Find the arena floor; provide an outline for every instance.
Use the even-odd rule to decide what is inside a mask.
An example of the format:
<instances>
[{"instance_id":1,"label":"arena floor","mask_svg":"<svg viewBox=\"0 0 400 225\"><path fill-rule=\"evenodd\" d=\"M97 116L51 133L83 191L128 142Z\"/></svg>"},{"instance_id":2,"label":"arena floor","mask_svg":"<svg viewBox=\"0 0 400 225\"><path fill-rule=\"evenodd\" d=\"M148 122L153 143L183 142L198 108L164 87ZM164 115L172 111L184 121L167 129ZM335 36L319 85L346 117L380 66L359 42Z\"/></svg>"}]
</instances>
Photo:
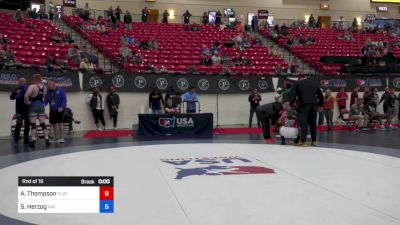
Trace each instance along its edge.
<instances>
[{"instance_id":1,"label":"arena floor","mask_svg":"<svg viewBox=\"0 0 400 225\"><path fill-rule=\"evenodd\" d=\"M1 140L0 165L0 179L2 183L0 187L0 225L45 224L51 225L84 224L199 225L226 225L293 224L299 225L362 224L370 225L385 224L400 224L400 195L397 190L400 185L400 130L388 131L351 132L347 131L319 134L319 147L300 147L262 144L261 135L214 135L212 139L160 140L140 140L136 138L94 139L71 138L63 145L53 145L51 149L39 144L35 150L21 146L16 146L7 140ZM17 214L17 176L114 176L115 214Z\"/></svg>"}]
</instances>

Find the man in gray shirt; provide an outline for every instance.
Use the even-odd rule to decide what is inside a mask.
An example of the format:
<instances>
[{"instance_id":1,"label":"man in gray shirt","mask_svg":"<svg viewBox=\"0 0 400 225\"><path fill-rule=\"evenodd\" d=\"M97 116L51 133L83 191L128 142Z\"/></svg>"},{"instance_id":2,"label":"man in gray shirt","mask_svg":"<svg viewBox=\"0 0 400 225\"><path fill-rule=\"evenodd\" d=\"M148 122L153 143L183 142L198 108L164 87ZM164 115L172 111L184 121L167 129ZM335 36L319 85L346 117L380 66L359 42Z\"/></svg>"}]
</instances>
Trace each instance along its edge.
<instances>
[{"instance_id":1,"label":"man in gray shirt","mask_svg":"<svg viewBox=\"0 0 400 225\"><path fill-rule=\"evenodd\" d=\"M364 110L364 105L363 103L364 99L362 98L358 98L356 102L350 107L350 115L349 119L352 120L356 121L357 126L358 130L363 129L367 126L369 118L369 117L367 114Z\"/></svg>"}]
</instances>

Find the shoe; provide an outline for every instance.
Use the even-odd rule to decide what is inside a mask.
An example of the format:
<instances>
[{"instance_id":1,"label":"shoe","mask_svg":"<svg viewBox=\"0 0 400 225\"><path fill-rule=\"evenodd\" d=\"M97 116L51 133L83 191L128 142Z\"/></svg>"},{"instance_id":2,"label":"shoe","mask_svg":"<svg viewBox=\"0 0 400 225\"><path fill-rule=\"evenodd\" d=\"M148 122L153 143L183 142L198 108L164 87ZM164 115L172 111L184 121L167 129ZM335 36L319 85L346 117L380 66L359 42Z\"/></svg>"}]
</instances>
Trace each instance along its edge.
<instances>
[{"instance_id":1,"label":"shoe","mask_svg":"<svg viewBox=\"0 0 400 225\"><path fill-rule=\"evenodd\" d=\"M29 145L30 144L28 140L24 140L23 144L25 145Z\"/></svg>"},{"instance_id":2,"label":"shoe","mask_svg":"<svg viewBox=\"0 0 400 225\"><path fill-rule=\"evenodd\" d=\"M50 142L54 143L58 141L59 140L55 138L51 138L53 139L50 139Z\"/></svg>"},{"instance_id":3,"label":"shoe","mask_svg":"<svg viewBox=\"0 0 400 225\"><path fill-rule=\"evenodd\" d=\"M102 131L103 129L99 127L100 128L95 129L98 131Z\"/></svg>"},{"instance_id":4,"label":"shoe","mask_svg":"<svg viewBox=\"0 0 400 225\"><path fill-rule=\"evenodd\" d=\"M285 138L281 137L281 145L286 145L286 143Z\"/></svg>"},{"instance_id":5,"label":"shoe","mask_svg":"<svg viewBox=\"0 0 400 225\"><path fill-rule=\"evenodd\" d=\"M65 143L65 140L63 139L59 139L58 142L61 143Z\"/></svg>"},{"instance_id":6,"label":"shoe","mask_svg":"<svg viewBox=\"0 0 400 225\"><path fill-rule=\"evenodd\" d=\"M311 144L311 146L316 147L317 146L317 142L316 141L312 141Z\"/></svg>"},{"instance_id":7,"label":"shoe","mask_svg":"<svg viewBox=\"0 0 400 225\"><path fill-rule=\"evenodd\" d=\"M31 141L29 144L30 147L35 147L35 141Z\"/></svg>"},{"instance_id":8,"label":"shoe","mask_svg":"<svg viewBox=\"0 0 400 225\"><path fill-rule=\"evenodd\" d=\"M45 140L46 146L49 146L51 144L49 139L47 139Z\"/></svg>"},{"instance_id":9,"label":"shoe","mask_svg":"<svg viewBox=\"0 0 400 225\"><path fill-rule=\"evenodd\" d=\"M267 139L266 139L263 141L267 144L275 144L275 140L271 138Z\"/></svg>"},{"instance_id":10,"label":"shoe","mask_svg":"<svg viewBox=\"0 0 400 225\"><path fill-rule=\"evenodd\" d=\"M295 146L302 147L307 147L307 143L305 142L299 141L299 142L295 144Z\"/></svg>"}]
</instances>

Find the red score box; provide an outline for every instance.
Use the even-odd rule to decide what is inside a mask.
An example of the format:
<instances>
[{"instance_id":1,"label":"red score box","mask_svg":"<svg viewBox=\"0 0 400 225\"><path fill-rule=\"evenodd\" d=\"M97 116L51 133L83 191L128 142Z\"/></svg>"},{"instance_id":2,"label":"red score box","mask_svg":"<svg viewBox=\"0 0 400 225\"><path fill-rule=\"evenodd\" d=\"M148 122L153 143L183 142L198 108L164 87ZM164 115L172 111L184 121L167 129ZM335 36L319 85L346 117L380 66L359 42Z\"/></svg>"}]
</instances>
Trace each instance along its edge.
<instances>
[{"instance_id":1,"label":"red score box","mask_svg":"<svg viewBox=\"0 0 400 225\"><path fill-rule=\"evenodd\" d=\"M100 187L100 200L114 200L114 192L113 187Z\"/></svg>"}]
</instances>

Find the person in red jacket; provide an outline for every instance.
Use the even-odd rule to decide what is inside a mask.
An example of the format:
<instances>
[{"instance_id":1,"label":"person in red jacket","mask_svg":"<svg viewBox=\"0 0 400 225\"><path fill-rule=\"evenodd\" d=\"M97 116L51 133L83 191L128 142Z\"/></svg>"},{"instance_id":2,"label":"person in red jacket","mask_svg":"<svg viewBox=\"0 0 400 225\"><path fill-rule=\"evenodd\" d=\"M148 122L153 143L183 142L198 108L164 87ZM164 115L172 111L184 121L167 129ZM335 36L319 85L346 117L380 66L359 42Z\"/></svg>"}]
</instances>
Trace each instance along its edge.
<instances>
[{"instance_id":1,"label":"person in red jacket","mask_svg":"<svg viewBox=\"0 0 400 225\"><path fill-rule=\"evenodd\" d=\"M341 87L340 92L337 93L336 98L336 99L338 103L339 112L340 112L344 109L346 109L347 102L348 98L348 94L346 93L344 88L342 88ZM339 118L343 119L342 115L343 114L339 113Z\"/></svg>"}]
</instances>

